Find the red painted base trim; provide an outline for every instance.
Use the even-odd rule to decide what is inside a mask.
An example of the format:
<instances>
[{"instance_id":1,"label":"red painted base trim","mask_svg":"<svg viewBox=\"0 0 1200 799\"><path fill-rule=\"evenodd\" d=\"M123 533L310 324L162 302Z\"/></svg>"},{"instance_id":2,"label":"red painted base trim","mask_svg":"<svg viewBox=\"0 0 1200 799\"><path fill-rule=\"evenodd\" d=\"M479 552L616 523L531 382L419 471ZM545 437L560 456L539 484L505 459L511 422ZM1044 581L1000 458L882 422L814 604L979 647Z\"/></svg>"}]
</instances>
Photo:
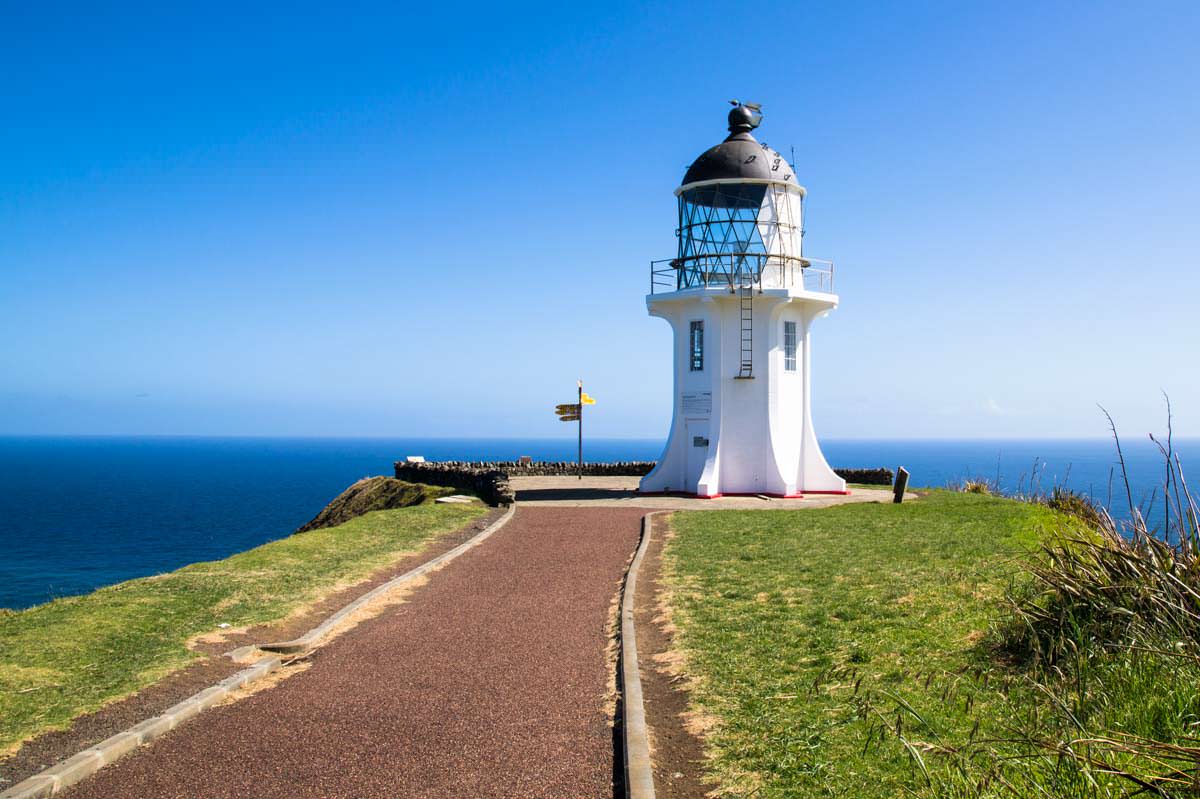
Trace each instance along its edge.
<instances>
[{"instance_id":1,"label":"red painted base trim","mask_svg":"<svg viewBox=\"0 0 1200 799\"><path fill-rule=\"evenodd\" d=\"M850 495L852 490L834 491L819 491L815 490L803 493L787 494L776 494L763 492L743 493L720 493L709 495L703 495L684 492L673 492L667 491L645 492L639 491L638 494L644 496L665 496L688 497L703 499L713 499L725 497L748 497L765 496L776 499L801 499L808 495Z\"/></svg>"},{"instance_id":2,"label":"red painted base trim","mask_svg":"<svg viewBox=\"0 0 1200 799\"><path fill-rule=\"evenodd\" d=\"M803 493L787 494L784 495L764 492L750 492L748 493L720 493L709 495L693 495L698 498L705 499L712 499L724 497L753 497L764 496L779 499L800 499L804 497Z\"/></svg>"}]
</instances>

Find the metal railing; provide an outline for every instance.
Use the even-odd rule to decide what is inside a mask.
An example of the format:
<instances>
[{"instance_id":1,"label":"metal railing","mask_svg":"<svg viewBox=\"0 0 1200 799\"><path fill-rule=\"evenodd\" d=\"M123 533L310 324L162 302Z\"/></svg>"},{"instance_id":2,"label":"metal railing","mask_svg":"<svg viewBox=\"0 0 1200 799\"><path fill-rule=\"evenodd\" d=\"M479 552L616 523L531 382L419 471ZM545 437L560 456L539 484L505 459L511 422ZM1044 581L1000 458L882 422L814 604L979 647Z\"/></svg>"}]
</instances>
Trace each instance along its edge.
<instances>
[{"instance_id":1,"label":"metal railing","mask_svg":"<svg viewBox=\"0 0 1200 799\"><path fill-rule=\"evenodd\" d=\"M834 293L834 264L828 260L754 253L721 253L651 261L650 266L650 294L658 294L695 288L722 289L732 292L744 287L760 289L798 289L820 293Z\"/></svg>"}]
</instances>

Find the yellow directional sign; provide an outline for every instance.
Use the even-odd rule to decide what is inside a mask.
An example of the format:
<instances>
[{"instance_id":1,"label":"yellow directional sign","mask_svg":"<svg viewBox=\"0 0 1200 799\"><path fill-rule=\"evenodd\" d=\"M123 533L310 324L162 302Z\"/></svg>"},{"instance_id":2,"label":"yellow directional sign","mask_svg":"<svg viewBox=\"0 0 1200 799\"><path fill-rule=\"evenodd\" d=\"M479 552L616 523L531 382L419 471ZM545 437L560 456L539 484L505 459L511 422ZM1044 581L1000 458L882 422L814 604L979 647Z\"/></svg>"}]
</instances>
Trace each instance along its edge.
<instances>
[{"instance_id":1,"label":"yellow directional sign","mask_svg":"<svg viewBox=\"0 0 1200 799\"><path fill-rule=\"evenodd\" d=\"M591 397L585 392L581 392L581 403L584 405L592 405L596 404L595 399Z\"/></svg>"}]
</instances>

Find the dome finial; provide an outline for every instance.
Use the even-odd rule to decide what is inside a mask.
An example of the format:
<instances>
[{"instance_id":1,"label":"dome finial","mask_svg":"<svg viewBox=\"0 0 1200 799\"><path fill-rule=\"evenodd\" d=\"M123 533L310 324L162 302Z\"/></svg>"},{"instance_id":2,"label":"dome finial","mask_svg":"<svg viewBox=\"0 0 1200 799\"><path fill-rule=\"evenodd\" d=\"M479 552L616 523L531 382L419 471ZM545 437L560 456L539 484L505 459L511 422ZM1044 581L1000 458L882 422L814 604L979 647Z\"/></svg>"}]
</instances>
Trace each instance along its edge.
<instances>
[{"instance_id":1,"label":"dome finial","mask_svg":"<svg viewBox=\"0 0 1200 799\"><path fill-rule=\"evenodd\" d=\"M731 134L748 133L759 125L762 119L761 105L757 103L743 103L735 99L729 102L735 107L730 111L728 116L729 130Z\"/></svg>"},{"instance_id":2,"label":"dome finial","mask_svg":"<svg viewBox=\"0 0 1200 799\"><path fill-rule=\"evenodd\" d=\"M695 159L685 174L681 185L686 186L692 183L711 180L732 181L746 181L797 184L782 155L756 140L751 131L761 123L761 104L732 100L733 109L729 113L729 135L718 145L710 148Z\"/></svg>"}]
</instances>

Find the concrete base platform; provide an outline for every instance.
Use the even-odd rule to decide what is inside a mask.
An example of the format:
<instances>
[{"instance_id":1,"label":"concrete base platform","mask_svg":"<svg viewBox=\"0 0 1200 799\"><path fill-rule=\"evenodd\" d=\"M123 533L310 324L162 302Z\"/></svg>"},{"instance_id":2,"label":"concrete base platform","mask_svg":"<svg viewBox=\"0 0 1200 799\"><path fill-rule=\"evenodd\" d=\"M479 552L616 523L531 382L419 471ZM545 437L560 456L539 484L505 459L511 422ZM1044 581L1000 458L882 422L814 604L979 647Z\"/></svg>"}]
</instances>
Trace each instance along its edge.
<instances>
[{"instance_id":1,"label":"concrete base platform","mask_svg":"<svg viewBox=\"0 0 1200 799\"><path fill-rule=\"evenodd\" d=\"M565 476L544 476L540 477L511 477L510 482L519 504L574 507L613 506L675 510L762 509L813 508L859 502L892 502L891 488L869 489L852 488L849 495L813 495L791 499L736 496L709 499L683 495L644 495L637 492L639 477L586 476L582 479Z\"/></svg>"}]
</instances>

